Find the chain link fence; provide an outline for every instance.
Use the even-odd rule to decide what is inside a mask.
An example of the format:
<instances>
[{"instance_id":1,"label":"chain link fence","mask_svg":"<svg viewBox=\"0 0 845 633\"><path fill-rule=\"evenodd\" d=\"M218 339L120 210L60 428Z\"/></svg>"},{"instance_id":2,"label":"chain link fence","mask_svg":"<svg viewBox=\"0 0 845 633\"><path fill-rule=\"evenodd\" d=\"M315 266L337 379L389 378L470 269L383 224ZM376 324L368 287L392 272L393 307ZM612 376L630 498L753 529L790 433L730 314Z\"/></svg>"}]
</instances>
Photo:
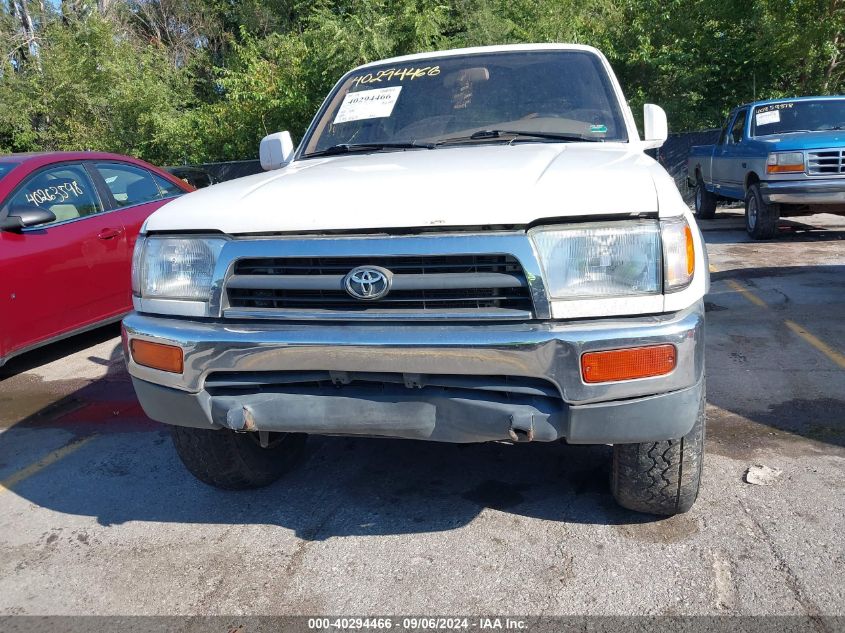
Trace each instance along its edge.
<instances>
[{"instance_id":1,"label":"chain link fence","mask_svg":"<svg viewBox=\"0 0 845 633\"><path fill-rule=\"evenodd\" d=\"M687 159L692 146L699 145L716 144L721 130L717 128L692 132L671 134L662 147L657 150L656 158L673 178L682 196L687 203L691 203L694 196L694 191L687 181Z\"/></svg>"},{"instance_id":2,"label":"chain link fence","mask_svg":"<svg viewBox=\"0 0 845 633\"><path fill-rule=\"evenodd\" d=\"M195 186L205 186L238 178L262 172L260 160L241 160L240 161L214 162L190 165L170 166L163 168L179 177L183 178ZM197 169L211 177L211 184L191 172Z\"/></svg>"}]
</instances>

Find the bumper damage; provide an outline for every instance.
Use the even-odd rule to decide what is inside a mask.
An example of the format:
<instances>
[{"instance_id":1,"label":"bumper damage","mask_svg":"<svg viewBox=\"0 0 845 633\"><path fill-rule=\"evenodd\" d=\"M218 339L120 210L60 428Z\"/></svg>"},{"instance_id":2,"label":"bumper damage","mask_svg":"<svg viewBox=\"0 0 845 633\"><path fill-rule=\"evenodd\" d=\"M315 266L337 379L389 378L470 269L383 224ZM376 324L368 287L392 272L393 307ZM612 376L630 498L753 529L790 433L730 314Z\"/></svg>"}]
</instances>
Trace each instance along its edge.
<instances>
[{"instance_id":1,"label":"bumper damage","mask_svg":"<svg viewBox=\"0 0 845 633\"><path fill-rule=\"evenodd\" d=\"M192 322L133 314L124 321L126 337L178 345L185 354L184 373L170 374L127 362L140 402L149 416L164 423L207 428L376 436L449 442L514 441L552 441L563 438L572 443L631 443L681 437L692 428L704 386L703 309L701 302L684 311L666 315L568 322L468 325L430 325L376 324L350 325ZM584 352L669 343L677 347L677 367L667 375L612 383L586 384L580 376L580 357Z\"/></svg>"}]
</instances>

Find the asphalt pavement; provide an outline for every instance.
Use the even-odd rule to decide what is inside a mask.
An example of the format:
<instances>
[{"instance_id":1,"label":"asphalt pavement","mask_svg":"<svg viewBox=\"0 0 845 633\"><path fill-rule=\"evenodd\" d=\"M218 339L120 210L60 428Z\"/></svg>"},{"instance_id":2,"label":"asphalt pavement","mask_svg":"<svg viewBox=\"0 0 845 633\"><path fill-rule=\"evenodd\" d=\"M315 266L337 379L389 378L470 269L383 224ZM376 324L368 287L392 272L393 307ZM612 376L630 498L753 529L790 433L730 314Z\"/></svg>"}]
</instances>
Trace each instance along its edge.
<instances>
[{"instance_id":1,"label":"asphalt pavement","mask_svg":"<svg viewBox=\"0 0 845 633\"><path fill-rule=\"evenodd\" d=\"M707 310L708 429L702 493L691 513L659 520L617 508L608 489L609 447L550 444L463 446L392 440L312 438L304 465L280 482L255 492L222 492L191 478L178 460L165 427L146 418L136 402L121 359L117 326L101 329L14 359L0 370L0 615L309 614L711 615L716 614L833 616L845 613L845 218L819 215L793 222L777 241L749 242L736 209L702 223L713 272ZM770 486L747 484L745 472L758 464L780 471Z\"/></svg>"}]
</instances>

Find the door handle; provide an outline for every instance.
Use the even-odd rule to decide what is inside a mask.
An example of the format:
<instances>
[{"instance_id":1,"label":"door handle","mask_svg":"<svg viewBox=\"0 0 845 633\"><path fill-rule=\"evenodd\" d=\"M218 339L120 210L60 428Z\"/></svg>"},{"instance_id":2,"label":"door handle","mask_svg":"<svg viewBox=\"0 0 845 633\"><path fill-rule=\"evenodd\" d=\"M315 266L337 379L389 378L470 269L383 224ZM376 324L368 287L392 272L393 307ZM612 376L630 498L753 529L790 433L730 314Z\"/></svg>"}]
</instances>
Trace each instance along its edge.
<instances>
[{"instance_id":1,"label":"door handle","mask_svg":"<svg viewBox=\"0 0 845 633\"><path fill-rule=\"evenodd\" d=\"M123 229L111 228L102 229L98 235L98 238L102 240L109 240L119 236L123 233Z\"/></svg>"},{"instance_id":2,"label":"door handle","mask_svg":"<svg viewBox=\"0 0 845 633\"><path fill-rule=\"evenodd\" d=\"M742 168L745 169L747 167L747 163L743 162L742 164Z\"/></svg>"}]
</instances>

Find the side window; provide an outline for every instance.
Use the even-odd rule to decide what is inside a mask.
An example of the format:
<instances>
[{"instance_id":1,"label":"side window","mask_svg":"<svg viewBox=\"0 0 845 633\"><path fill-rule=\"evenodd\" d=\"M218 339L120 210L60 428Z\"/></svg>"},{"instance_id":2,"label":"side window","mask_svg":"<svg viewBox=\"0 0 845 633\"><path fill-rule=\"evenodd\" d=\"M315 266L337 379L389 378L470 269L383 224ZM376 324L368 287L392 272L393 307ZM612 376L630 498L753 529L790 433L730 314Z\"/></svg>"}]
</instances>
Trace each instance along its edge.
<instances>
[{"instance_id":1,"label":"side window","mask_svg":"<svg viewBox=\"0 0 845 633\"><path fill-rule=\"evenodd\" d=\"M56 217L56 223L93 215L103 210L94 186L89 177L81 165L58 165L40 171L26 181L9 200L7 206L10 208L18 206L34 206L51 211Z\"/></svg>"},{"instance_id":2,"label":"side window","mask_svg":"<svg viewBox=\"0 0 845 633\"><path fill-rule=\"evenodd\" d=\"M728 115L722 128L718 142L719 145L722 145L726 143L729 128L734 115L733 112Z\"/></svg>"},{"instance_id":3,"label":"side window","mask_svg":"<svg viewBox=\"0 0 845 633\"><path fill-rule=\"evenodd\" d=\"M114 200L117 207L122 207L140 204L158 199L162 197L151 173L145 169L124 163L94 163L95 167L102 177Z\"/></svg>"},{"instance_id":4,"label":"side window","mask_svg":"<svg viewBox=\"0 0 845 633\"><path fill-rule=\"evenodd\" d=\"M737 115L732 126L730 136L730 142L733 144L739 144L742 140L747 114L747 110L742 110Z\"/></svg>"},{"instance_id":5,"label":"side window","mask_svg":"<svg viewBox=\"0 0 845 633\"><path fill-rule=\"evenodd\" d=\"M161 197L171 197L181 195L186 192L173 183L153 173L154 180L161 192Z\"/></svg>"}]
</instances>

